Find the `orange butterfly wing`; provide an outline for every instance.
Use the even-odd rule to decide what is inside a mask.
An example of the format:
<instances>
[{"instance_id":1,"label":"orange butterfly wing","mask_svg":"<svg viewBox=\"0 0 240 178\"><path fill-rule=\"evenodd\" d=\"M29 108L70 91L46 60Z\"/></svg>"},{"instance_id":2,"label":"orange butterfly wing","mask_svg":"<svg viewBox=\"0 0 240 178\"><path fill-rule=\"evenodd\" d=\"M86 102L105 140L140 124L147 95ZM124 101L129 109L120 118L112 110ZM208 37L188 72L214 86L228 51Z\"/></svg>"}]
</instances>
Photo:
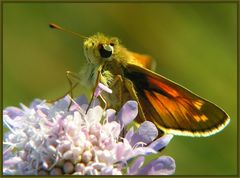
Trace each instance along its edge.
<instances>
[{"instance_id":1,"label":"orange butterfly wing","mask_svg":"<svg viewBox=\"0 0 240 178\"><path fill-rule=\"evenodd\" d=\"M221 109L214 104L198 96L190 91L179 85L147 69L131 64L129 64L125 70L125 77L131 81L133 85L137 95L140 105L145 116L145 118L140 118L143 120L149 120L155 123L157 127L161 130L166 133L171 133L176 135L193 136L207 136L215 133L223 129L227 125L230 120L229 116Z\"/></svg>"},{"instance_id":2,"label":"orange butterfly wing","mask_svg":"<svg viewBox=\"0 0 240 178\"><path fill-rule=\"evenodd\" d=\"M130 62L131 63L139 66L142 67L146 68L151 69L152 65L153 62L151 57L147 55L140 54L133 52L128 51L128 56L130 56L129 58L131 59Z\"/></svg>"}]
</instances>

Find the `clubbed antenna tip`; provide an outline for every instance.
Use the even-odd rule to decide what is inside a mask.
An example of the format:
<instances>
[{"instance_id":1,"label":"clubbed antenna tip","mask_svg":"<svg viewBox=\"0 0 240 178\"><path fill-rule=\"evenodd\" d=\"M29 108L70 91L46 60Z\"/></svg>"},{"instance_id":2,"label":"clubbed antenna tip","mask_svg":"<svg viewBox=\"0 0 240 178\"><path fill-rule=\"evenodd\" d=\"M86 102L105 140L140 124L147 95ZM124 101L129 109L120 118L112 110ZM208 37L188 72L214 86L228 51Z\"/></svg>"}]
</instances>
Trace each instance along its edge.
<instances>
[{"instance_id":1,"label":"clubbed antenna tip","mask_svg":"<svg viewBox=\"0 0 240 178\"><path fill-rule=\"evenodd\" d=\"M64 31L73 35L80 37L81 38L86 39L89 37L86 37L78 33L72 31L66 30L68 29L63 28L60 26L53 23L50 23L49 26L50 28L57 29L63 31Z\"/></svg>"}]
</instances>

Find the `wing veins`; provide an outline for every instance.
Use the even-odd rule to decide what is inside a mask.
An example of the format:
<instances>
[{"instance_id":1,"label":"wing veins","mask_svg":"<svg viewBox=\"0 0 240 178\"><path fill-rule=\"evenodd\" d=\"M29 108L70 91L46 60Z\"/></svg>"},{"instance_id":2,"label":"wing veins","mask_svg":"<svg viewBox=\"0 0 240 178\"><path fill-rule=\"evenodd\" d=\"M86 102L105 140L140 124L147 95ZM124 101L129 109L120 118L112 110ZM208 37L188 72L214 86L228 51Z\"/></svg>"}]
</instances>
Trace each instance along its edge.
<instances>
[{"instance_id":1,"label":"wing veins","mask_svg":"<svg viewBox=\"0 0 240 178\"><path fill-rule=\"evenodd\" d=\"M174 120L176 124L177 124L180 129L182 129L181 125L179 123L175 118L176 117L172 114L171 110L170 112L169 109L164 105L160 99L159 100L155 93L153 93L151 94L155 97L156 101L159 101L157 102L161 104L164 109L165 107L165 109L169 114L171 116L172 120ZM154 110L158 113L155 108L153 105Z\"/></svg>"}]
</instances>

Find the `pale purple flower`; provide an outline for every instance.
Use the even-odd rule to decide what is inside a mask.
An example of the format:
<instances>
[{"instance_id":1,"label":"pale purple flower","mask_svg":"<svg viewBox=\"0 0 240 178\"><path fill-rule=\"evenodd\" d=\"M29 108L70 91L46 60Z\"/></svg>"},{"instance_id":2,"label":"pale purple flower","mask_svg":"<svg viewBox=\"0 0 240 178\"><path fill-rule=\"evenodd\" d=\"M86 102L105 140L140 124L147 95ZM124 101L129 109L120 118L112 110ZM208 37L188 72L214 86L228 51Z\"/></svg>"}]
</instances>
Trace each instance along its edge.
<instances>
[{"instance_id":1,"label":"pale purple flower","mask_svg":"<svg viewBox=\"0 0 240 178\"><path fill-rule=\"evenodd\" d=\"M3 114L4 125L10 130L4 134L3 165L3 173L6 175L61 175L65 174L78 175L121 175L125 174L132 175L167 175L175 173L175 162L170 156L162 156L155 160L150 161L148 164L144 164L144 156L157 153L161 149L167 145L171 139L173 135L165 135L157 140L158 131L153 123L145 120L136 131L132 128L126 131L126 126L136 118L138 111L136 101L129 101L125 103L119 113L112 109L103 110L95 99L94 105L86 112L88 105L86 98L82 97L76 98L69 109L69 105L71 101L68 96L52 104L38 99L33 101L29 108L21 103L21 108L11 107L4 109Z\"/></svg>"}]
</instances>

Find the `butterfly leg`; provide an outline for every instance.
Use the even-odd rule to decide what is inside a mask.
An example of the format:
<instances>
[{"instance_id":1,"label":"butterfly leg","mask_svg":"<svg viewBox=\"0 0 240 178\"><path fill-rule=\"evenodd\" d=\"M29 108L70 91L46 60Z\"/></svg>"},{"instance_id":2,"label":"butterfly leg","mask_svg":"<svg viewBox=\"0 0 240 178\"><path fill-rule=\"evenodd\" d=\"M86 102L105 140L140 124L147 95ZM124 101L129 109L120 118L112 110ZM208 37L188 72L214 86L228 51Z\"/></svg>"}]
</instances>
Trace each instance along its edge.
<instances>
[{"instance_id":1,"label":"butterfly leg","mask_svg":"<svg viewBox=\"0 0 240 178\"><path fill-rule=\"evenodd\" d=\"M106 111L107 107L107 105L108 105L106 100L100 93L99 97L104 104L104 106L103 110Z\"/></svg>"},{"instance_id":2,"label":"butterfly leg","mask_svg":"<svg viewBox=\"0 0 240 178\"><path fill-rule=\"evenodd\" d=\"M104 106L103 108L104 112L106 110L108 105L106 99L104 97L104 95L103 97L100 93L97 97L102 101L99 102L102 102ZM92 104L92 102L94 106L94 100L93 100L96 96L93 94L87 109L86 112L87 113L90 108L90 107Z\"/></svg>"},{"instance_id":3,"label":"butterfly leg","mask_svg":"<svg viewBox=\"0 0 240 178\"><path fill-rule=\"evenodd\" d=\"M136 91L135 91L133 83L129 80L127 79L125 79L125 84L126 88L131 96L138 104L139 115L141 120L140 120L141 122L146 120L146 118L142 108L139 101ZM138 117L137 119L139 120Z\"/></svg>"},{"instance_id":4,"label":"butterfly leg","mask_svg":"<svg viewBox=\"0 0 240 178\"><path fill-rule=\"evenodd\" d=\"M78 85L80 80L79 76L76 76L78 75L70 71L66 71L66 76L69 83L70 88L69 92L72 99L73 97L73 89ZM76 80L78 81L73 85L72 79L71 78L75 79Z\"/></svg>"},{"instance_id":5,"label":"butterfly leg","mask_svg":"<svg viewBox=\"0 0 240 178\"><path fill-rule=\"evenodd\" d=\"M135 91L133 83L132 84L131 80L125 79L125 85L131 96L138 104L139 115L135 120L139 123L143 122L147 120L145 115L143 111L143 109L139 101L136 91ZM164 132L162 130L158 129L158 137L156 138L159 138L164 135Z\"/></svg>"},{"instance_id":6,"label":"butterfly leg","mask_svg":"<svg viewBox=\"0 0 240 178\"><path fill-rule=\"evenodd\" d=\"M70 89L63 95L53 100L47 100L47 102L52 103L64 97L69 94L70 94L71 98L73 98L73 92L72 92L74 88L76 88L79 83L78 81L74 84L73 83L71 79L71 77L76 79L76 80L80 80L78 76L76 76L78 75L70 71L66 71L66 76L69 83Z\"/></svg>"},{"instance_id":7,"label":"butterfly leg","mask_svg":"<svg viewBox=\"0 0 240 178\"><path fill-rule=\"evenodd\" d=\"M115 85L120 84L119 91L120 105L122 105L123 98L122 95L123 80L121 76L122 75L117 75L112 82L108 88L110 88L110 89L114 87ZM94 97L94 93L96 90L100 81L101 73L99 72L96 82L93 92L90 102L86 111L87 112L92 104L93 101L95 96ZM107 99L104 99L106 98L102 95L100 94L96 97L99 97L104 104L104 109L106 110L108 106Z\"/></svg>"},{"instance_id":8,"label":"butterfly leg","mask_svg":"<svg viewBox=\"0 0 240 178\"><path fill-rule=\"evenodd\" d=\"M88 106L86 110L86 114L90 108L90 106L91 106L93 101L95 97L95 92L98 86L99 80L100 82L101 72L101 66L98 70L97 77L95 85L93 89L92 95Z\"/></svg>"},{"instance_id":9,"label":"butterfly leg","mask_svg":"<svg viewBox=\"0 0 240 178\"><path fill-rule=\"evenodd\" d=\"M79 83L80 79L78 75L77 74L70 71L66 71L66 76L69 83L70 88L69 92L70 94L70 96L73 100L73 90ZM72 100L70 100L70 103L68 109L69 109L72 104ZM71 79L75 79L76 81L75 85L74 83L73 85L73 80Z\"/></svg>"},{"instance_id":10,"label":"butterfly leg","mask_svg":"<svg viewBox=\"0 0 240 178\"><path fill-rule=\"evenodd\" d=\"M91 105L94 99L94 92L92 92L91 100L90 101L88 106L86 110L86 114L90 108ZM95 92L96 87L94 90Z\"/></svg>"},{"instance_id":11,"label":"butterfly leg","mask_svg":"<svg viewBox=\"0 0 240 178\"><path fill-rule=\"evenodd\" d=\"M112 88L117 85L121 85L118 87L118 91L119 95L118 99L120 99L120 103L119 101L120 105L120 108L123 104L123 91L122 93L123 85L123 79L121 75L116 75L116 76L109 87L110 88Z\"/></svg>"}]
</instances>

